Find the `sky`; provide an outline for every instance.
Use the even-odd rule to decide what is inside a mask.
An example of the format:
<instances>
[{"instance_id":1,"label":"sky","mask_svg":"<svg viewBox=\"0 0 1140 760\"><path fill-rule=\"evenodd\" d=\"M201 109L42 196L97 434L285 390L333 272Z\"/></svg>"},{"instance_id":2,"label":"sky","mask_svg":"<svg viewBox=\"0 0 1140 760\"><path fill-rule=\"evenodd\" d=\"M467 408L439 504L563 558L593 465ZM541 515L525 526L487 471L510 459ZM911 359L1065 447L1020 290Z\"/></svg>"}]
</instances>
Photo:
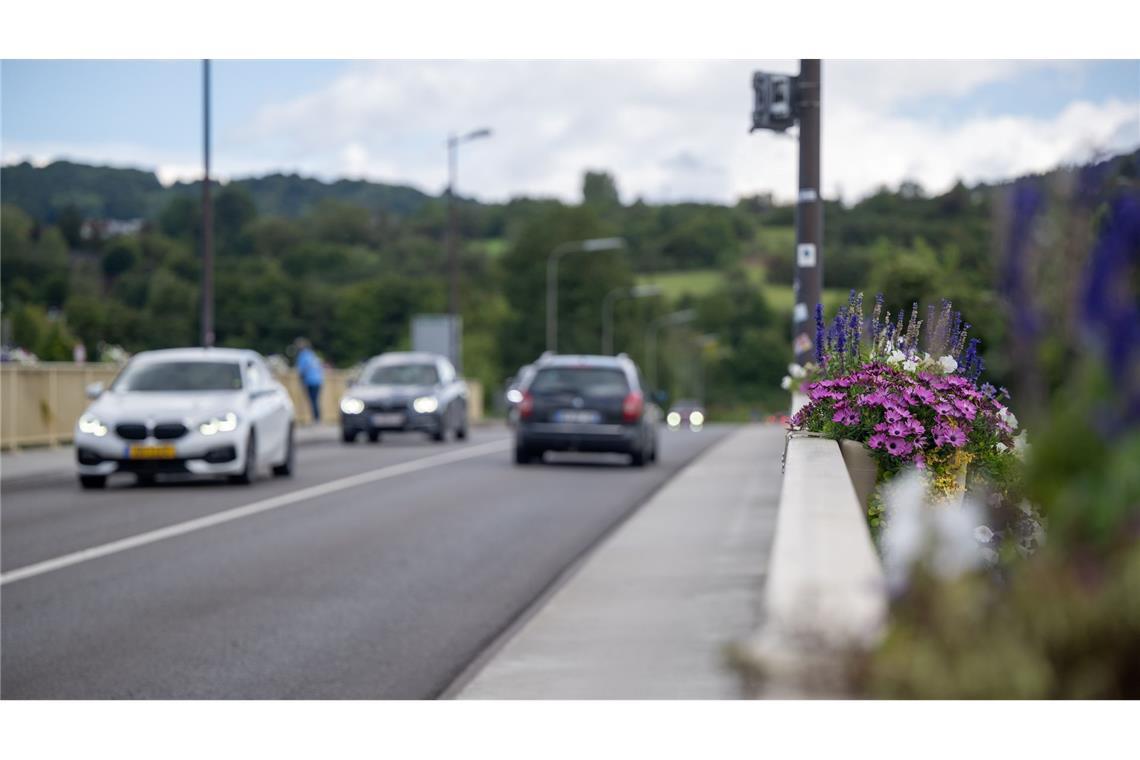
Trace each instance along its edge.
<instances>
[{"instance_id":1,"label":"sky","mask_svg":"<svg viewBox=\"0 0 1140 760\"><path fill-rule=\"evenodd\" d=\"M614 174L623 200L731 202L742 196L767 192L785 200L795 196L797 155L794 134L749 133L753 71L796 73L797 61L220 61L212 62L213 173L222 179L291 171L328 180L344 177L405 184L436 194L446 186L446 137L488 127L493 136L460 147L458 193L493 202L524 195L579 200L584 170L605 170ZM854 201L882 187L913 180L937 193L956 183L1001 180L1140 146L1140 61L823 61L822 182L824 195ZM163 183L202 176L202 63L198 61L4 61L0 64L0 157L5 164L26 160L39 164L60 159L155 170Z\"/></svg>"}]
</instances>

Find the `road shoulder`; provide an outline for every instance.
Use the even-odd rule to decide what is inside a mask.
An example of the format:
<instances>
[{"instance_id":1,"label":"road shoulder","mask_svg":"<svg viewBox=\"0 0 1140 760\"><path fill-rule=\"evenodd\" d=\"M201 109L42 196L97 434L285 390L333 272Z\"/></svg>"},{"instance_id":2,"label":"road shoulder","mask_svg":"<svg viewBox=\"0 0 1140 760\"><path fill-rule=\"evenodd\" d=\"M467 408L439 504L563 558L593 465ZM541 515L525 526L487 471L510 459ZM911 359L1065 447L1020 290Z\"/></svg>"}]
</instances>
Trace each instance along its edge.
<instances>
[{"instance_id":1,"label":"road shoulder","mask_svg":"<svg viewBox=\"0 0 1140 760\"><path fill-rule=\"evenodd\" d=\"M773 426L747 426L712 447L654 495L636 514L601 544L465 684L452 690L459 699L575 699L736 698L741 696L740 678L726 666L725 648L753 631L778 504L783 429Z\"/></svg>"}]
</instances>

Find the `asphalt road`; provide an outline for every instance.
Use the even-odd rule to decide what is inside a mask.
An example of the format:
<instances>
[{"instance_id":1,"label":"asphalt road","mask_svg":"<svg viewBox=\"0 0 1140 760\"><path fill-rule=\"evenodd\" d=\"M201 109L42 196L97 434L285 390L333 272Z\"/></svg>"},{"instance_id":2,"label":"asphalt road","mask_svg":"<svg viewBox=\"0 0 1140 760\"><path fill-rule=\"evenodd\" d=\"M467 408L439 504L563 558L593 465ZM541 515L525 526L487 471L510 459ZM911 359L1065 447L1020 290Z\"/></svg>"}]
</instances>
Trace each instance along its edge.
<instances>
[{"instance_id":1,"label":"asphalt road","mask_svg":"<svg viewBox=\"0 0 1140 760\"><path fill-rule=\"evenodd\" d=\"M381 445L324 443L298 448L298 474L290 479L264 479L249 487L204 483L114 484L104 492L81 492L71 477L0 488L2 595L0 696L7 698L101 699L106 698L376 699L436 697L569 566L677 471L726 432L712 425L699 433L663 431L660 463L640 470L626 466L622 458L555 454L542 466L517 467L511 463L508 432L503 428L478 428L467 443L433 444L417 436L387 436Z\"/></svg>"}]
</instances>

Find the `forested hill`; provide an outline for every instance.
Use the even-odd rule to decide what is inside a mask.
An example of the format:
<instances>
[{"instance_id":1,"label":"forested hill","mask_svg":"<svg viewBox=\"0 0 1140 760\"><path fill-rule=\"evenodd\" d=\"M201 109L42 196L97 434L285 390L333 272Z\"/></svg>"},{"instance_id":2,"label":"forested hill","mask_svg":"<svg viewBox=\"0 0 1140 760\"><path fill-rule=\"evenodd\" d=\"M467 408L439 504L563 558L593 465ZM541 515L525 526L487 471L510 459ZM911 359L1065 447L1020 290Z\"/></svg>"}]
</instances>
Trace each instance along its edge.
<instances>
[{"instance_id":1,"label":"forested hill","mask_svg":"<svg viewBox=\"0 0 1140 760\"><path fill-rule=\"evenodd\" d=\"M179 183L164 188L154 173L135 169L93 166L65 161L57 161L40 168L26 162L2 167L0 171L0 189L4 202L18 207L40 222L53 223L72 207L84 218L154 219L174 196L200 193L201 182ZM261 177L238 179L228 184L242 187L247 191L261 214L296 218L306 213L323 200L331 199L374 210L409 216L421 210L433 197L409 186L343 179L330 183L293 174L272 174Z\"/></svg>"}]
</instances>

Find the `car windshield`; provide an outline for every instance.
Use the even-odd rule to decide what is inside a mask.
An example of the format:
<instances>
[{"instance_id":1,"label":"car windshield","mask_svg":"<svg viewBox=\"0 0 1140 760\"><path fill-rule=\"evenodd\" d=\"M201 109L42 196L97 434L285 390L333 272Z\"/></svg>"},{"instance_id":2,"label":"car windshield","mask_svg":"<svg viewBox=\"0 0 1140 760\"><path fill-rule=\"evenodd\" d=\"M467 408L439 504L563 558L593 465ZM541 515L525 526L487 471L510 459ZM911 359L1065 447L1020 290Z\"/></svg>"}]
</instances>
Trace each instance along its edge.
<instances>
[{"instance_id":1,"label":"car windshield","mask_svg":"<svg viewBox=\"0 0 1140 760\"><path fill-rule=\"evenodd\" d=\"M561 367L540 370L535 376L529 390L536 394L572 393L577 395L596 397L625 396L629 391L629 385L624 372L619 369L588 367Z\"/></svg>"},{"instance_id":2,"label":"car windshield","mask_svg":"<svg viewBox=\"0 0 1140 760\"><path fill-rule=\"evenodd\" d=\"M236 362L198 361L172 361L168 362L149 362L127 368L114 384L113 389L117 391L146 392L164 392L229 391L240 390L242 386L240 366Z\"/></svg>"},{"instance_id":3,"label":"car windshield","mask_svg":"<svg viewBox=\"0 0 1140 760\"><path fill-rule=\"evenodd\" d=\"M433 385L438 382L439 377L435 366L431 364L404 364L402 365L383 365L375 368L368 378L368 384L379 385Z\"/></svg>"}]
</instances>

